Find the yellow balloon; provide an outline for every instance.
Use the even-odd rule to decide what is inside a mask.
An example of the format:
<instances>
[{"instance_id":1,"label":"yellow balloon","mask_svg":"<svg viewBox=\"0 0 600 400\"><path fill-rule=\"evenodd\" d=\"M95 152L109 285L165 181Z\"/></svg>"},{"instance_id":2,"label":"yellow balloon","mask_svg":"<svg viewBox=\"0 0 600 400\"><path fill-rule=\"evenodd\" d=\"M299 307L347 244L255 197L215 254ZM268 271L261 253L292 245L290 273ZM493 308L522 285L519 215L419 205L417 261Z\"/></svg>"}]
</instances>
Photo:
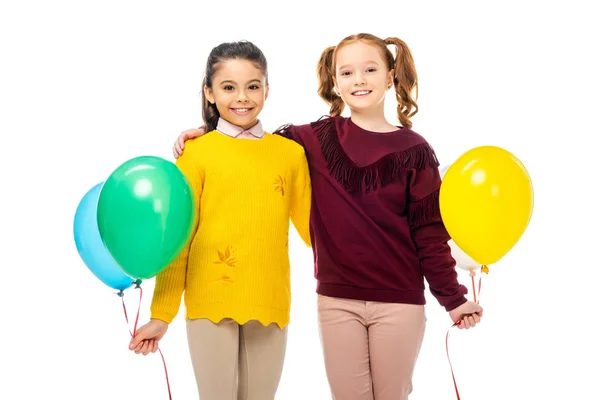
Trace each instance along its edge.
<instances>
[{"instance_id":1,"label":"yellow balloon","mask_svg":"<svg viewBox=\"0 0 600 400\"><path fill-rule=\"evenodd\" d=\"M479 264L490 265L497 262L509 252L522 236L530 221L533 209L533 189L530 177L525 167L518 158L504 149L493 146L483 146L469 150L449 167L443 178L440 191L440 209L443 221L454 242L468 255Z\"/></svg>"}]
</instances>

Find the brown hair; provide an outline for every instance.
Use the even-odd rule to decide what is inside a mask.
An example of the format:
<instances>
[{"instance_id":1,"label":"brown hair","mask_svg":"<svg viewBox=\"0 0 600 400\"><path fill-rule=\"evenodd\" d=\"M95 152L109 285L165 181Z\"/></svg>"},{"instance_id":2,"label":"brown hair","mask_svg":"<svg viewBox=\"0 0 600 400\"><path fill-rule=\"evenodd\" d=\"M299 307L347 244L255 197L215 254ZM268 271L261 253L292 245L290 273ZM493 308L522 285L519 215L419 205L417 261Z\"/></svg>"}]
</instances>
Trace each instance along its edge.
<instances>
[{"instance_id":1,"label":"brown hair","mask_svg":"<svg viewBox=\"0 0 600 400\"><path fill-rule=\"evenodd\" d=\"M223 43L213 48L208 57L203 82L203 87L205 86L212 89L213 77L220 63L233 59L239 59L253 62L258 69L264 74L268 84L267 61L263 53L257 46L250 42L246 41L240 41L236 42L231 42ZM206 133L216 128L220 115L215 104L211 104L206 97L204 90L202 90L202 115L204 123L203 127Z\"/></svg>"},{"instance_id":2,"label":"brown hair","mask_svg":"<svg viewBox=\"0 0 600 400\"><path fill-rule=\"evenodd\" d=\"M412 55L406 43L399 38L391 37L384 40L371 34L361 33L346 37L336 46L329 47L323 51L317 66L317 74L319 81L318 95L330 106L330 116L340 116L344 109L344 101L334 92L335 60L337 50L344 46L354 42L361 41L377 47L380 51L389 71L394 70L394 83L396 95L398 118L403 127L412 128L412 123L409 119L418 112L418 106L416 102L418 95L418 84L416 71ZM389 49L387 45L393 45L396 49L395 57Z\"/></svg>"}]
</instances>

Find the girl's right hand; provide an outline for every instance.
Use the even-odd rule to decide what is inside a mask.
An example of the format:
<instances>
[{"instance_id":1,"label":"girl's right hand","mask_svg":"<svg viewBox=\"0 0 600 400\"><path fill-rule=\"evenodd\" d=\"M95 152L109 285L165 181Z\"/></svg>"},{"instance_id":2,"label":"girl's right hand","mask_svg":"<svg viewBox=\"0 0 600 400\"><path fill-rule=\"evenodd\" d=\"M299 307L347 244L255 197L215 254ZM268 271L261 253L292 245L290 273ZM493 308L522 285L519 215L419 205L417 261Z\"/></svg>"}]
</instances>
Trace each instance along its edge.
<instances>
[{"instance_id":1,"label":"girl's right hand","mask_svg":"<svg viewBox=\"0 0 600 400\"><path fill-rule=\"evenodd\" d=\"M199 128L197 129L189 129L182 132L175 142L173 148L173 154L176 159L183 154L184 146L185 141L196 138L202 136L205 132L203 128Z\"/></svg>"},{"instance_id":2,"label":"girl's right hand","mask_svg":"<svg viewBox=\"0 0 600 400\"><path fill-rule=\"evenodd\" d=\"M156 352L158 349L158 343L166 333L169 325L165 322L160 320L152 319L152 320L138 329L135 336L130 341L129 349L133 351L137 354L141 354L145 355Z\"/></svg>"}]
</instances>

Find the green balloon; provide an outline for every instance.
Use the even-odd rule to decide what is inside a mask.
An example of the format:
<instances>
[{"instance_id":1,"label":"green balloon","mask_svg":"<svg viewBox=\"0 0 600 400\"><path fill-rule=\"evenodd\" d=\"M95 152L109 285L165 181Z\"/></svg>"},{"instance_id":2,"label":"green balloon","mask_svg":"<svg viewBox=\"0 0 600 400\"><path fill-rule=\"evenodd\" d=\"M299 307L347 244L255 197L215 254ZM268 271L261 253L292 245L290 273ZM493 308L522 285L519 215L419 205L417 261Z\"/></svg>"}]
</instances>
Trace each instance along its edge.
<instances>
[{"instance_id":1,"label":"green balloon","mask_svg":"<svg viewBox=\"0 0 600 400\"><path fill-rule=\"evenodd\" d=\"M159 157L149 156L140 156L127 161L118 167L105 182L99 195L97 216L100 235L108 251L122 270L133 279L148 279L154 277L170 264L183 250L191 237L197 209L193 193L188 181L175 164Z\"/></svg>"}]
</instances>

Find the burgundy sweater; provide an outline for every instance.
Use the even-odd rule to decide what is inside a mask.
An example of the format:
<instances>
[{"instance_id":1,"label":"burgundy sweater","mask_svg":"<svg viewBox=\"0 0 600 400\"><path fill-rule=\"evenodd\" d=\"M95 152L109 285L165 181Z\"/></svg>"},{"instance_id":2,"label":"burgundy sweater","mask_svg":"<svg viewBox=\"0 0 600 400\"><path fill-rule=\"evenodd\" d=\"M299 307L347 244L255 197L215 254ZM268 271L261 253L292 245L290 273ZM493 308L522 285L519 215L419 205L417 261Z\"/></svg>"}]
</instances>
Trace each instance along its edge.
<instances>
[{"instance_id":1,"label":"burgundy sweater","mask_svg":"<svg viewBox=\"0 0 600 400\"><path fill-rule=\"evenodd\" d=\"M447 242L450 238L442 222L439 207L439 191L441 180L434 151L422 136L407 128L388 133L375 133L360 128L347 117L327 117L307 125L287 125L274 132L293 140L304 147L310 168L312 184L311 236L314 252L317 293L328 296L368 301L425 304L424 277L427 281L431 292L448 312L465 302L466 287L458 283L454 260Z\"/></svg>"}]
</instances>

